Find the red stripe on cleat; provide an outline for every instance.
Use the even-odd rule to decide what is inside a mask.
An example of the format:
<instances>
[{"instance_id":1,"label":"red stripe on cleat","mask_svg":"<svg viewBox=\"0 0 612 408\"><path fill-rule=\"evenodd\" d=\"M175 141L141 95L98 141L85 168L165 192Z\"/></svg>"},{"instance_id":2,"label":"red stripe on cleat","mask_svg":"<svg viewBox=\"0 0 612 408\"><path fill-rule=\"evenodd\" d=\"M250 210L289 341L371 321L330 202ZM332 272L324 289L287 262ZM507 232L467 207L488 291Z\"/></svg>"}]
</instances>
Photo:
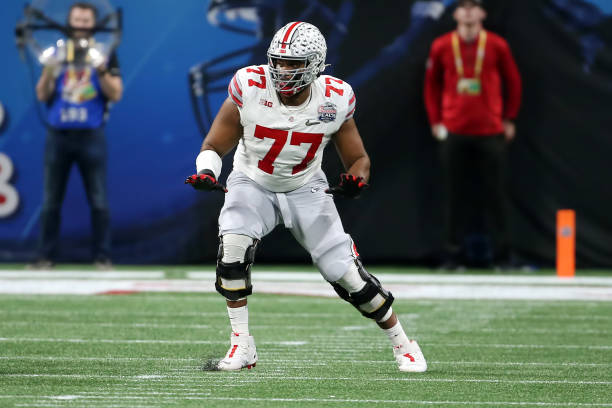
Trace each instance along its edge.
<instances>
[{"instance_id":1,"label":"red stripe on cleat","mask_svg":"<svg viewBox=\"0 0 612 408\"><path fill-rule=\"evenodd\" d=\"M404 356L409 358L411 362L415 362L415 360L413 356L410 355L412 354L407 353L405 354L404 355Z\"/></svg>"},{"instance_id":2,"label":"red stripe on cleat","mask_svg":"<svg viewBox=\"0 0 612 408\"><path fill-rule=\"evenodd\" d=\"M234 345L228 357L228 358L232 358L235 352L238 347L238 345Z\"/></svg>"}]
</instances>

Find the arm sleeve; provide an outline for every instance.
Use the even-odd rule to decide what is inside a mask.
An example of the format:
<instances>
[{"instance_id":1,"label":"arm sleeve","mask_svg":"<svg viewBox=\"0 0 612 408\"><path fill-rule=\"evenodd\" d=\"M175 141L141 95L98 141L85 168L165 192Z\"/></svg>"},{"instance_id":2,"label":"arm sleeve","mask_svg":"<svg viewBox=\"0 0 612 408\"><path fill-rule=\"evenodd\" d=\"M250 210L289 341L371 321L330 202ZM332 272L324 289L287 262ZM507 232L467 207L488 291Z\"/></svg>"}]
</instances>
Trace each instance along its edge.
<instances>
[{"instance_id":1,"label":"arm sleeve","mask_svg":"<svg viewBox=\"0 0 612 408\"><path fill-rule=\"evenodd\" d=\"M424 87L424 101L430 124L432 125L442 122L442 117L441 110L443 69L439 55L439 47L437 42L434 42L431 47L430 53L427 62Z\"/></svg>"},{"instance_id":2,"label":"arm sleeve","mask_svg":"<svg viewBox=\"0 0 612 408\"><path fill-rule=\"evenodd\" d=\"M237 72L233 77L228 86L228 94L231 101L237 106L241 109L243 106L243 98L242 85L240 81L239 73Z\"/></svg>"},{"instance_id":3,"label":"arm sleeve","mask_svg":"<svg viewBox=\"0 0 612 408\"><path fill-rule=\"evenodd\" d=\"M499 61L500 65L500 71L502 75L504 86L504 110L503 117L506 119L515 119L518 115L521 106L522 90L522 83L519 71L510 49L506 41L503 39L500 47L500 57Z\"/></svg>"}]
</instances>

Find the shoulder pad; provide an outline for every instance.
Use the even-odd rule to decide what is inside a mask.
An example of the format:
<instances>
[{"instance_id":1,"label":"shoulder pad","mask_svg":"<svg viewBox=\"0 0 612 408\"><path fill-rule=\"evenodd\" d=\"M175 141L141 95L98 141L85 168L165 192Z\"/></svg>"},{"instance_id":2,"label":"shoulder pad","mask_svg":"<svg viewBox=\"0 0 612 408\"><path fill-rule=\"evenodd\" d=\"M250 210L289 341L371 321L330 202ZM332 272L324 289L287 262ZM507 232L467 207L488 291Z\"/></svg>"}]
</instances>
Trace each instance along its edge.
<instances>
[{"instance_id":1,"label":"shoulder pad","mask_svg":"<svg viewBox=\"0 0 612 408\"><path fill-rule=\"evenodd\" d=\"M234 104L241 108L243 105L243 101L242 82L240 78L241 76L240 74L242 70L240 70L235 73L228 86L228 93L229 97Z\"/></svg>"},{"instance_id":2,"label":"shoulder pad","mask_svg":"<svg viewBox=\"0 0 612 408\"><path fill-rule=\"evenodd\" d=\"M230 98L238 107L242 108L245 100L248 95L250 90L254 88L266 89L267 85L267 78L264 64L259 66L251 66L242 68L238 70L230 82L228 88L228 93Z\"/></svg>"},{"instance_id":3,"label":"shoulder pad","mask_svg":"<svg viewBox=\"0 0 612 408\"><path fill-rule=\"evenodd\" d=\"M339 106L345 109L345 120L350 119L354 114L356 106L356 97L352 88L347 82L329 75L322 75L320 78L321 83L324 88L324 93L326 98L330 99Z\"/></svg>"}]
</instances>

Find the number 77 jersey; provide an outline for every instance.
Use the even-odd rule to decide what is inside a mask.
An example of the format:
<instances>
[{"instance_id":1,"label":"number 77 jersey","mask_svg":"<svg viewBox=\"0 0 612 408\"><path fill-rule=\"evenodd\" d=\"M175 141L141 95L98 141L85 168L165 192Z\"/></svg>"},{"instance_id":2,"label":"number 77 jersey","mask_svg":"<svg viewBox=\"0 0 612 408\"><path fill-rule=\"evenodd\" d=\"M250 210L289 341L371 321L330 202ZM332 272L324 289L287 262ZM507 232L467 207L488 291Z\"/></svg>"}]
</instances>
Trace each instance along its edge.
<instances>
[{"instance_id":1,"label":"number 77 jersey","mask_svg":"<svg viewBox=\"0 0 612 408\"><path fill-rule=\"evenodd\" d=\"M294 190L302 186L320 169L324 148L345 121L353 117L356 104L356 98L349 84L339 79L325 75L319 77L310 85L311 95L302 106L289 106L282 104L273 85L266 65L241 68L230 81L228 89L230 100L238 107L244 132L234 156L234 168L265 188L274 192L285 192Z\"/></svg>"}]
</instances>

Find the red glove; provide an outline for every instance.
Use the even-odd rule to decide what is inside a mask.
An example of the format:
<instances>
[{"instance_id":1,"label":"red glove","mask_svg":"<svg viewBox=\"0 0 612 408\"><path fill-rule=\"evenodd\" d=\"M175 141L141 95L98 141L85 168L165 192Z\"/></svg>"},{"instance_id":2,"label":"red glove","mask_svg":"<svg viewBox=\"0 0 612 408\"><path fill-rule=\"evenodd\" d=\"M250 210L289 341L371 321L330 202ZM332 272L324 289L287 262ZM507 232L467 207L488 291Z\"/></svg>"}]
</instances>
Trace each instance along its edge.
<instances>
[{"instance_id":1,"label":"red glove","mask_svg":"<svg viewBox=\"0 0 612 408\"><path fill-rule=\"evenodd\" d=\"M331 187L325 191L330 194L343 196L349 198L358 198L363 190L370 186L366 183L365 184L363 177L357 177L351 174L344 173L340 175L340 183L336 186Z\"/></svg>"},{"instance_id":2,"label":"red glove","mask_svg":"<svg viewBox=\"0 0 612 408\"><path fill-rule=\"evenodd\" d=\"M198 190L208 191L212 191L217 190L227 193L227 189L215 179L214 173L210 170L205 169L201 171L197 174L192 175L185 180L185 184L190 184L194 188Z\"/></svg>"}]
</instances>

